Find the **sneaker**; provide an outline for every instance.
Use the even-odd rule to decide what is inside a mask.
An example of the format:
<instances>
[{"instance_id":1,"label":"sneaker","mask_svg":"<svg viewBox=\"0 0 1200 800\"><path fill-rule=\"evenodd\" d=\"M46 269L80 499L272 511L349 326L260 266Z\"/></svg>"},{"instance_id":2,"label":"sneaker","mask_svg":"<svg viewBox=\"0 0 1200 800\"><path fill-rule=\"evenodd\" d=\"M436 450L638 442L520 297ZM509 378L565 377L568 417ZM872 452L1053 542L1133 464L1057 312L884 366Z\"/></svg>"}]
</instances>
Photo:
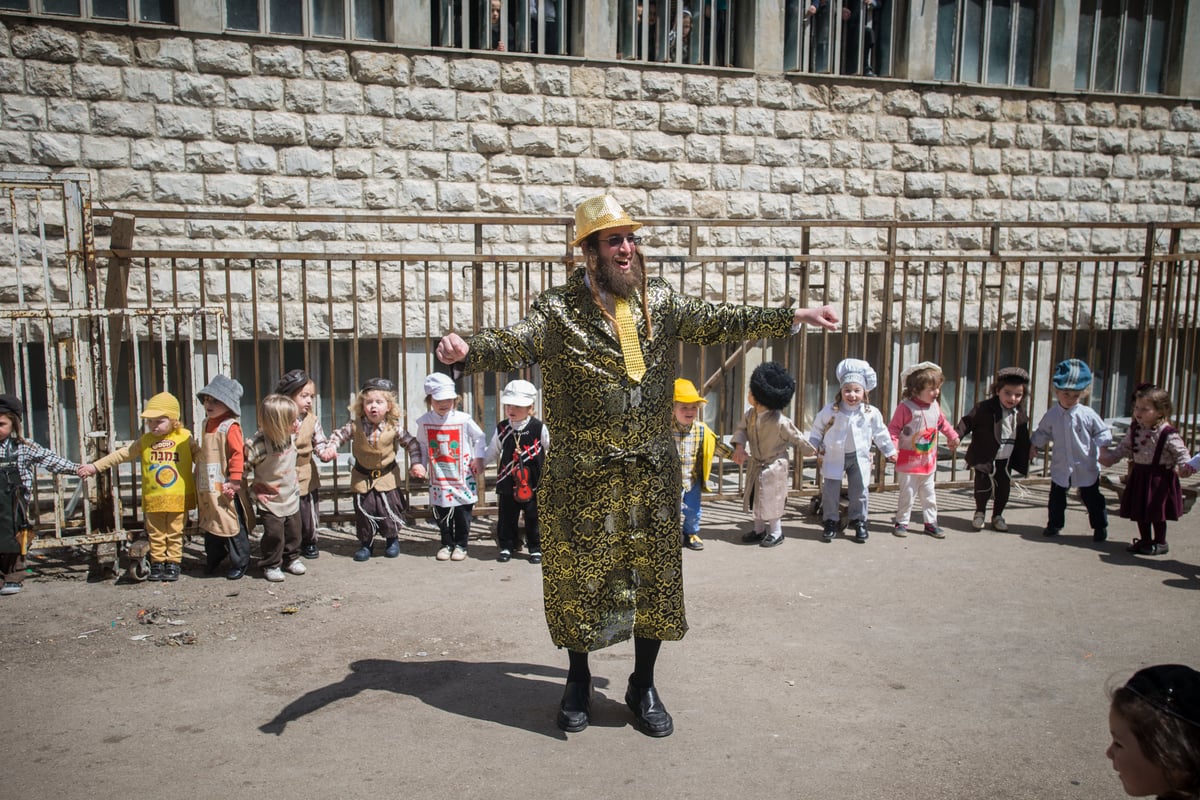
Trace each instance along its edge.
<instances>
[{"instance_id":1,"label":"sneaker","mask_svg":"<svg viewBox=\"0 0 1200 800\"><path fill-rule=\"evenodd\" d=\"M822 540L826 542L831 542L838 536L838 521L834 520L824 520L823 525Z\"/></svg>"},{"instance_id":2,"label":"sneaker","mask_svg":"<svg viewBox=\"0 0 1200 800\"><path fill-rule=\"evenodd\" d=\"M148 581L163 581L163 564L160 562L154 562L150 564L149 571L147 578Z\"/></svg>"},{"instance_id":3,"label":"sneaker","mask_svg":"<svg viewBox=\"0 0 1200 800\"><path fill-rule=\"evenodd\" d=\"M936 539L945 539L945 534L943 530L935 524L926 523L923 528L924 533Z\"/></svg>"},{"instance_id":4,"label":"sneaker","mask_svg":"<svg viewBox=\"0 0 1200 800\"><path fill-rule=\"evenodd\" d=\"M767 548L776 546L782 543L784 539L783 533L775 533L771 534L765 534L761 541L759 542L759 546Z\"/></svg>"},{"instance_id":5,"label":"sneaker","mask_svg":"<svg viewBox=\"0 0 1200 800\"><path fill-rule=\"evenodd\" d=\"M852 523L855 530L854 538L856 542L863 543L867 541L869 537L869 534L865 520L857 520Z\"/></svg>"},{"instance_id":6,"label":"sneaker","mask_svg":"<svg viewBox=\"0 0 1200 800\"><path fill-rule=\"evenodd\" d=\"M691 534L686 537L685 545L688 549L700 551L704 549L704 544L700 536L696 534Z\"/></svg>"},{"instance_id":7,"label":"sneaker","mask_svg":"<svg viewBox=\"0 0 1200 800\"><path fill-rule=\"evenodd\" d=\"M1008 525L1003 516L997 515L992 518L991 524L994 530L1000 532L1004 532L1008 530Z\"/></svg>"},{"instance_id":8,"label":"sneaker","mask_svg":"<svg viewBox=\"0 0 1200 800\"><path fill-rule=\"evenodd\" d=\"M742 535L741 540L746 543L761 543L766 535L766 531L751 531Z\"/></svg>"},{"instance_id":9,"label":"sneaker","mask_svg":"<svg viewBox=\"0 0 1200 800\"><path fill-rule=\"evenodd\" d=\"M896 522L893 527L893 535L902 538L908 536L908 528L907 524Z\"/></svg>"},{"instance_id":10,"label":"sneaker","mask_svg":"<svg viewBox=\"0 0 1200 800\"><path fill-rule=\"evenodd\" d=\"M396 538L387 539L384 555L385 558L395 558L399 556L400 552L400 543L398 537Z\"/></svg>"},{"instance_id":11,"label":"sneaker","mask_svg":"<svg viewBox=\"0 0 1200 800\"><path fill-rule=\"evenodd\" d=\"M289 573L296 575L301 575L306 573L307 569L304 563L300 560L296 559L287 564L284 569Z\"/></svg>"},{"instance_id":12,"label":"sneaker","mask_svg":"<svg viewBox=\"0 0 1200 800\"><path fill-rule=\"evenodd\" d=\"M532 551L529 556L529 563L537 565L542 563L542 553L539 551Z\"/></svg>"},{"instance_id":13,"label":"sneaker","mask_svg":"<svg viewBox=\"0 0 1200 800\"><path fill-rule=\"evenodd\" d=\"M263 575L266 580L272 582L281 582L285 580L284 572L278 567L271 567L264 570Z\"/></svg>"},{"instance_id":14,"label":"sneaker","mask_svg":"<svg viewBox=\"0 0 1200 800\"><path fill-rule=\"evenodd\" d=\"M972 528L975 530L982 530L985 525L985 516L983 512L976 512L972 519Z\"/></svg>"},{"instance_id":15,"label":"sneaker","mask_svg":"<svg viewBox=\"0 0 1200 800\"><path fill-rule=\"evenodd\" d=\"M1061 528L1050 527L1046 527L1043 531L1043 536L1048 537L1053 537L1058 536L1061 532Z\"/></svg>"},{"instance_id":16,"label":"sneaker","mask_svg":"<svg viewBox=\"0 0 1200 800\"><path fill-rule=\"evenodd\" d=\"M23 588L22 583L10 582L5 582L1 588L0 586L0 595L13 595L21 592Z\"/></svg>"},{"instance_id":17,"label":"sneaker","mask_svg":"<svg viewBox=\"0 0 1200 800\"><path fill-rule=\"evenodd\" d=\"M497 561L500 563L505 563L510 561L512 557L512 552L508 549L501 549L497 557Z\"/></svg>"},{"instance_id":18,"label":"sneaker","mask_svg":"<svg viewBox=\"0 0 1200 800\"><path fill-rule=\"evenodd\" d=\"M317 559L319 556L319 551L316 544L307 544L301 546L301 555L307 559Z\"/></svg>"},{"instance_id":19,"label":"sneaker","mask_svg":"<svg viewBox=\"0 0 1200 800\"><path fill-rule=\"evenodd\" d=\"M1093 541L1098 542L1103 542L1107 540L1107 527L1094 529L1093 534Z\"/></svg>"},{"instance_id":20,"label":"sneaker","mask_svg":"<svg viewBox=\"0 0 1200 800\"><path fill-rule=\"evenodd\" d=\"M455 546L450 556L450 560L456 562L465 560L467 554L464 548Z\"/></svg>"},{"instance_id":21,"label":"sneaker","mask_svg":"<svg viewBox=\"0 0 1200 800\"><path fill-rule=\"evenodd\" d=\"M439 561L446 561L450 560L452 553L451 548L447 546L442 546L437 552L435 558Z\"/></svg>"},{"instance_id":22,"label":"sneaker","mask_svg":"<svg viewBox=\"0 0 1200 800\"><path fill-rule=\"evenodd\" d=\"M370 559L372 555L372 550L370 546L362 546L354 553L353 560L357 562L364 562Z\"/></svg>"},{"instance_id":23,"label":"sneaker","mask_svg":"<svg viewBox=\"0 0 1200 800\"><path fill-rule=\"evenodd\" d=\"M163 582L174 582L179 580L181 572L181 568L179 563L171 562L167 562L163 564L162 575Z\"/></svg>"}]
</instances>

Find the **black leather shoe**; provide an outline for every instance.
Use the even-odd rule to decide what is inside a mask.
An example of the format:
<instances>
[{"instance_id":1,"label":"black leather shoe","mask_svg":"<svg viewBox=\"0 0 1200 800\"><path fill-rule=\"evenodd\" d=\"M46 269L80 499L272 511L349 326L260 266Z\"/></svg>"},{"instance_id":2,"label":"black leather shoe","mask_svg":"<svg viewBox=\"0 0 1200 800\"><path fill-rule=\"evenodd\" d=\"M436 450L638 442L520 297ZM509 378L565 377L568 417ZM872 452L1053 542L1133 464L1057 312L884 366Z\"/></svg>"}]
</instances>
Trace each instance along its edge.
<instances>
[{"instance_id":1,"label":"black leather shoe","mask_svg":"<svg viewBox=\"0 0 1200 800\"><path fill-rule=\"evenodd\" d=\"M172 562L168 562L163 565L162 580L168 582L178 581L181 573L181 569L180 564Z\"/></svg>"},{"instance_id":2,"label":"black leather shoe","mask_svg":"<svg viewBox=\"0 0 1200 800\"><path fill-rule=\"evenodd\" d=\"M863 543L867 541L869 537L869 534L865 520L858 520L853 523L855 532L854 536L855 542Z\"/></svg>"},{"instance_id":3,"label":"black leather shoe","mask_svg":"<svg viewBox=\"0 0 1200 800\"><path fill-rule=\"evenodd\" d=\"M247 568L241 567L236 567L229 570L226 575L227 579L232 581L241 579L245 574Z\"/></svg>"},{"instance_id":4,"label":"black leather shoe","mask_svg":"<svg viewBox=\"0 0 1200 800\"><path fill-rule=\"evenodd\" d=\"M536 565L541 564L543 559L541 551L532 551L529 556L529 563Z\"/></svg>"},{"instance_id":5,"label":"black leather shoe","mask_svg":"<svg viewBox=\"0 0 1200 800\"><path fill-rule=\"evenodd\" d=\"M317 559L319 556L319 551L316 544L301 545L301 555L307 559Z\"/></svg>"},{"instance_id":6,"label":"black leather shoe","mask_svg":"<svg viewBox=\"0 0 1200 800\"><path fill-rule=\"evenodd\" d=\"M823 524L822 541L827 542L833 541L838 536L838 523L834 520L825 520Z\"/></svg>"},{"instance_id":7,"label":"black leather shoe","mask_svg":"<svg viewBox=\"0 0 1200 800\"><path fill-rule=\"evenodd\" d=\"M566 732L580 732L589 726L590 700L592 685L590 679L586 681L568 681L565 687L556 721L559 728Z\"/></svg>"},{"instance_id":8,"label":"black leather shoe","mask_svg":"<svg viewBox=\"0 0 1200 800\"><path fill-rule=\"evenodd\" d=\"M757 532L753 530L742 535L741 540L747 543L759 543L766 537L766 531Z\"/></svg>"},{"instance_id":9,"label":"black leather shoe","mask_svg":"<svg viewBox=\"0 0 1200 800\"><path fill-rule=\"evenodd\" d=\"M1094 529L1093 534L1093 540L1096 542L1103 542L1107 540L1107 528L1107 527Z\"/></svg>"},{"instance_id":10,"label":"black leather shoe","mask_svg":"<svg viewBox=\"0 0 1200 800\"><path fill-rule=\"evenodd\" d=\"M160 562L152 562L149 567L149 572L146 579L149 581L162 581L164 573L164 565Z\"/></svg>"},{"instance_id":11,"label":"black leather shoe","mask_svg":"<svg viewBox=\"0 0 1200 800\"><path fill-rule=\"evenodd\" d=\"M511 551L508 549L501 549L499 552L496 560L500 563L505 563L510 561L512 557Z\"/></svg>"},{"instance_id":12,"label":"black leather shoe","mask_svg":"<svg viewBox=\"0 0 1200 800\"><path fill-rule=\"evenodd\" d=\"M662 702L655 688L640 689L634 685L631 677L625 697L626 704L635 715L637 728L650 737L664 737L673 734L673 721Z\"/></svg>"},{"instance_id":13,"label":"black leather shoe","mask_svg":"<svg viewBox=\"0 0 1200 800\"><path fill-rule=\"evenodd\" d=\"M759 543L760 547L768 548L777 546L783 543L784 537L782 532L765 535Z\"/></svg>"}]
</instances>

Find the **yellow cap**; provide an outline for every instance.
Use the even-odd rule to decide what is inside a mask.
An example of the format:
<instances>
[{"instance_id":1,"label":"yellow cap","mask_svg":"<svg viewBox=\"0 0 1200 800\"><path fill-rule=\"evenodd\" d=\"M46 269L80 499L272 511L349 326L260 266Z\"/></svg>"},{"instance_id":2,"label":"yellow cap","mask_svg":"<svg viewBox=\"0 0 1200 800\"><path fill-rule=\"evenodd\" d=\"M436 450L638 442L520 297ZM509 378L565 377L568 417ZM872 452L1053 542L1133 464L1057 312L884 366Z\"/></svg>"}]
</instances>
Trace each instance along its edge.
<instances>
[{"instance_id":1,"label":"yellow cap","mask_svg":"<svg viewBox=\"0 0 1200 800\"><path fill-rule=\"evenodd\" d=\"M180 420L181 413L179 400L174 396L166 391L155 395L147 401L145 408L141 414L142 419L151 418L165 417L177 422Z\"/></svg>"},{"instance_id":2,"label":"yellow cap","mask_svg":"<svg viewBox=\"0 0 1200 800\"><path fill-rule=\"evenodd\" d=\"M689 404L692 403L704 403L708 402L704 398L700 396L695 386L690 380L680 378L675 380L674 387L674 402Z\"/></svg>"},{"instance_id":3,"label":"yellow cap","mask_svg":"<svg viewBox=\"0 0 1200 800\"><path fill-rule=\"evenodd\" d=\"M635 231L643 226L632 219L611 195L601 195L584 201L576 208L575 216L576 238L572 241L571 246L578 246L591 234L598 231L627 226Z\"/></svg>"}]
</instances>

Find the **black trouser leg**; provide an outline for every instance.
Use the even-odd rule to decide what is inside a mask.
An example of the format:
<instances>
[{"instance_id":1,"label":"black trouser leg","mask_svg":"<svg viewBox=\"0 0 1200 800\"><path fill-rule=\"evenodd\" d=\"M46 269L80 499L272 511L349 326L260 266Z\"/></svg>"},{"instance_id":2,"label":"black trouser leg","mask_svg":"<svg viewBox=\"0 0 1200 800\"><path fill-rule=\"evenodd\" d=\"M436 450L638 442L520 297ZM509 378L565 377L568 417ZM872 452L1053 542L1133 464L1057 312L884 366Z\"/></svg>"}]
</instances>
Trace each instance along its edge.
<instances>
[{"instance_id":1,"label":"black trouser leg","mask_svg":"<svg viewBox=\"0 0 1200 800\"><path fill-rule=\"evenodd\" d=\"M635 637L634 641L635 651L635 659L634 672L632 678L633 683L639 688L646 689L654 686L654 673L656 662L661 645L661 640L639 637Z\"/></svg>"},{"instance_id":2,"label":"black trouser leg","mask_svg":"<svg viewBox=\"0 0 1200 800\"><path fill-rule=\"evenodd\" d=\"M590 680L589 653L585 651L576 651L568 650L569 664L569 669L567 677L567 682L585 682Z\"/></svg>"}]
</instances>

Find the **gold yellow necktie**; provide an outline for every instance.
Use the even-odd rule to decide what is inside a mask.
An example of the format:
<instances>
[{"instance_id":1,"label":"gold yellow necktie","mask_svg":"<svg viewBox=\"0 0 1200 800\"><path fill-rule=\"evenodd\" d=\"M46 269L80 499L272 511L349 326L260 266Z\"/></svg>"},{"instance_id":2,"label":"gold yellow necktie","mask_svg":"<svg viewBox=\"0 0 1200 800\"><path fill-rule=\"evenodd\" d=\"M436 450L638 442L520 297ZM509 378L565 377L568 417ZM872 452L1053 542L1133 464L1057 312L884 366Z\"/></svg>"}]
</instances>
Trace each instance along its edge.
<instances>
[{"instance_id":1,"label":"gold yellow necktie","mask_svg":"<svg viewBox=\"0 0 1200 800\"><path fill-rule=\"evenodd\" d=\"M624 358L627 374L635 382L640 382L646 371L636 325L633 319L628 300L617 296L615 300L615 317L617 324L620 342Z\"/></svg>"}]
</instances>

